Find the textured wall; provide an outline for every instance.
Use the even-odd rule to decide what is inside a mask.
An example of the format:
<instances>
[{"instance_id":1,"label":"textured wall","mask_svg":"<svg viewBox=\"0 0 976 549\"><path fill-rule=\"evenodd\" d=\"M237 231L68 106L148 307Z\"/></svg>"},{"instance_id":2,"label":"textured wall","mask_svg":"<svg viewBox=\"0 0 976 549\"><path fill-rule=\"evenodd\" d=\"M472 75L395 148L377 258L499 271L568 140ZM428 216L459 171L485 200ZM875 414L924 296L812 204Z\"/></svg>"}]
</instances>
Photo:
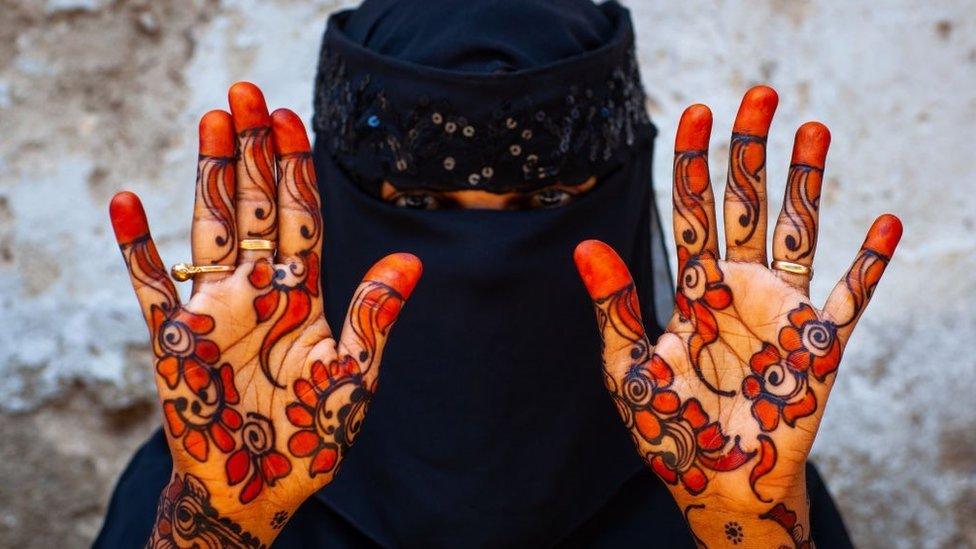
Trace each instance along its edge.
<instances>
[{"instance_id":1,"label":"textured wall","mask_svg":"<svg viewBox=\"0 0 976 549\"><path fill-rule=\"evenodd\" d=\"M772 0L748 2L632 0L650 109L662 131L661 151L667 151L682 107L696 100L710 104L716 116L713 166L724 166L731 121L742 92L753 83L769 82L779 90L782 103L770 137L772 197L782 193L793 129L814 116L830 125L834 135L822 205L822 228L813 293L820 300L848 263L875 214L893 210L906 222L905 238L848 353L814 451L861 547L976 547L976 429L976 356L971 349L976 333L976 169L972 160L976 133L976 4L970 0L864 2ZM198 115L223 104L227 85L240 78L260 83L273 106L291 106L308 119L313 72L324 19L339 3L325 0L223 1L0 0L0 359L0 546L85 546L97 530L111 485L127 458L157 421L144 329L106 219L106 201L118 188L130 188L143 195L163 256L169 262L187 257ZM670 159L662 152L655 166L658 182L668 183ZM667 205L671 193L663 183L658 196Z\"/></svg>"}]
</instances>

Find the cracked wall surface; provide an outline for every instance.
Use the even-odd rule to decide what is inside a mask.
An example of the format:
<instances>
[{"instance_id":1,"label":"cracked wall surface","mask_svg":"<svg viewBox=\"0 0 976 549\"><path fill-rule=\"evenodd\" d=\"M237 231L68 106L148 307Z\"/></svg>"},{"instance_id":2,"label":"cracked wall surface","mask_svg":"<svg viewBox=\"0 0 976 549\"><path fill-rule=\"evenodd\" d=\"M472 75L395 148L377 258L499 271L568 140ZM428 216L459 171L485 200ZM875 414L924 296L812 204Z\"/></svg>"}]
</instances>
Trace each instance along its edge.
<instances>
[{"instance_id":1,"label":"cracked wall surface","mask_svg":"<svg viewBox=\"0 0 976 549\"><path fill-rule=\"evenodd\" d=\"M860 547L976 547L976 355L970 350L976 335L976 163L976 5L970 0L859 2L836 0L687 1L631 0L649 109L661 132L655 170L660 204L670 203L670 145L680 111L693 101L709 104L714 112L713 181L722 183L730 125L742 93L753 83L771 83L780 93L780 106L769 140L770 197L782 195L793 129L812 117L829 125L833 134L822 201L821 232L812 296L820 302L851 259L874 215L892 210L905 220L905 239L847 353L814 453ZM142 195L162 254L168 263L187 257L196 151L196 121L205 110L224 106L227 85L244 78L261 85L272 106L291 106L308 120L319 39L329 12L352 3L321 0L0 0L0 353L0 547L85 547L96 533L113 483L127 459L158 422L145 331L106 218L107 199L123 187Z\"/></svg>"}]
</instances>

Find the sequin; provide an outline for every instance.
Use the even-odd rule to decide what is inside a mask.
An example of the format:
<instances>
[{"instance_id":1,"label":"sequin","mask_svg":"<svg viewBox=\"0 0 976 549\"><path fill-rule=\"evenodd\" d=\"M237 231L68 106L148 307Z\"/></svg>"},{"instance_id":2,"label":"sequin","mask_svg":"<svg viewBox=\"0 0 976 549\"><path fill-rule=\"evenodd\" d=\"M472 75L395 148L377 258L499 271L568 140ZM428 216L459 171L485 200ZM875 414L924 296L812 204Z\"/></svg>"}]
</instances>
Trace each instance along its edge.
<instances>
[{"instance_id":1,"label":"sequin","mask_svg":"<svg viewBox=\"0 0 976 549\"><path fill-rule=\"evenodd\" d=\"M602 69L579 75L580 84L500 98L495 105L479 106L477 115L457 108L443 97L408 98L398 95L399 86L384 87L386 82L396 82L396 78L371 76L362 65L347 66L341 55L328 47L322 52L316 88L314 126L335 159L354 176L360 172L364 158L374 159L378 169L369 168L360 174L369 178L386 177L399 188L434 188L448 190L467 184L494 191L500 188L533 190L557 182L556 177L582 181L605 168L601 165L651 131L633 50L620 53Z\"/></svg>"}]
</instances>

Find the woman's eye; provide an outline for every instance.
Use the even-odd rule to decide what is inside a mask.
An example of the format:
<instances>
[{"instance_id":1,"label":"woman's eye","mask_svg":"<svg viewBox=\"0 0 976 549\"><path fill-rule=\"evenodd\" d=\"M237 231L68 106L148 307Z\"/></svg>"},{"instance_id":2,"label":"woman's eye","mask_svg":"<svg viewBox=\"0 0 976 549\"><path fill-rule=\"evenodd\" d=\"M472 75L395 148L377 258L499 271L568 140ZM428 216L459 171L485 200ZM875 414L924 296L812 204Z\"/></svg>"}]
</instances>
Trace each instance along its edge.
<instances>
[{"instance_id":1,"label":"woman's eye","mask_svg":"<svg viewBox=\"0 0 976 549\"><path fill-rule=\"evenodd\" d=\"M566 191L557 189L545 189L534 194L532 201L533 208L550 208L562 206L570 202L573 195Z\"/></svg>"},{"instance_id":2,"label":"woman's eye","mask_svg":"<svg viewBox=\"0 0 976 549\"><path fill-rule=\"evenodd\" d=\"M437 209L438 203L435 197L429 194L423 193L412 193L408 194L402 194L395 199L394 204L398 207L413 209L428 210Z\"/></svg>"}]
</instances>

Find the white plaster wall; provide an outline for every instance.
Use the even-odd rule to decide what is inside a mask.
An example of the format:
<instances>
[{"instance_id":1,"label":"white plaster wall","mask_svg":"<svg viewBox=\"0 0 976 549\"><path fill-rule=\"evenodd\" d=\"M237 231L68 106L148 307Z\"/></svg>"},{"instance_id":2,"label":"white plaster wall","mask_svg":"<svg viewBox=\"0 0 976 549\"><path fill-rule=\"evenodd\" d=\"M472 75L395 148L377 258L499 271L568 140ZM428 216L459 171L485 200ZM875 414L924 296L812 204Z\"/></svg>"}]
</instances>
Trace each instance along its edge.
<instances>
[{"instance_id":1,"label":"white plaster wall","mask_svg":"<svg viewBox=\"0 0 976 549\"><path fill-rule=\"evenodd\" d=\"M905 222L905 237L848 351L814 452L858 542L863 547L976 547L976 355L971 349L976 336L976 167L976 2L969 0L859 2L840 0L685 1L631 0L649 108L661 132L655 171L662 205L670 202L670 146L679 112L692 101L708 103L714 112L713 181L723 183L730 125L742 93L753 83L771 83L780 93L780 106L770 137L770 196L781 196L793 130L806 119L820 119L832 129L813 294L820 301L849 263L873 217L888 210ZM97 530L109 488L126 460L156 421L145 333L106 217L107 199L120 187L142 195L165 261L187 258L198 116L224 104L227 85L241 78L259 83L272 106L293 107L308 121L319 38L328 13L346 3L321 0L166 0L0 0L0 428L0 546L85 546ZM45 518L53 505L69 518L52 526Z\"/></svg>"}]
</instances>

